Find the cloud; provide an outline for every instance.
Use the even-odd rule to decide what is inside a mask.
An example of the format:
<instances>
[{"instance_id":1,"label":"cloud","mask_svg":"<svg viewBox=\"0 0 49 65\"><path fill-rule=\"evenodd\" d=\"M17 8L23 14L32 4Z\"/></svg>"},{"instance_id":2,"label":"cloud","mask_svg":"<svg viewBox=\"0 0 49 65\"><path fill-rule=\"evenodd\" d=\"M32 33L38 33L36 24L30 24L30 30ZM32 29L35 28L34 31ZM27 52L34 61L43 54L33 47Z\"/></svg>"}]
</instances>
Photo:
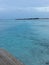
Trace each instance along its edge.
<instances>
[{"instance_id":1,"label":"cloud","mask_svg":"<svg viewBox=\"0 0 49 65\"><path fill-rule=\"evenodd\" d=\"M29 7L21 8L17 8L20 10L33 12L49 12L49 6L47 7Z\"/></svg>"},{"instance_id":2,"label":"cloud","mask_svg":"<svg viewBox=\"0 0 49 65\"><path fill-rule=\"evenodd\" d=\"M49 6L45 7L0 7L0 11L9 11L9 12L13 11L17 12L17 11L30 12L47 12L45 13L49 12Z\"/></svg>"},{"instance_id":3,"label":"cloud","mask_svg":"<svg viewBox=\"0 0 49 65\"><path fill-rule=\"evenodd\" d=\"M35 7L35 10L39 12L49 12L49 7Z\"/></svg>"}]
</instances>

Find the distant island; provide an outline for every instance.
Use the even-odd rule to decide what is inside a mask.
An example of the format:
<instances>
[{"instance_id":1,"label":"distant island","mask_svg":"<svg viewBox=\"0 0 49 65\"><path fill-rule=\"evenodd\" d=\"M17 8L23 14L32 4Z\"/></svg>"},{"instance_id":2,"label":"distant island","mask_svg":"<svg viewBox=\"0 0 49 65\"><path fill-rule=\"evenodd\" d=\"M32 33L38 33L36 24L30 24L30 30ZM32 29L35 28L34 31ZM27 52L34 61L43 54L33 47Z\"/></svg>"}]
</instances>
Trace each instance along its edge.
<instances>
[{"instance_id":1,"label":"distant island","mask_svg":"<svg viewBox=\"0 0 49 65\"><path fill-rule=\"evenodd\" d=\"M19 19L15 19L18 20L32 20L43 19L49 19L49 18L21 18Z\"/></svg>"}]
</instances>

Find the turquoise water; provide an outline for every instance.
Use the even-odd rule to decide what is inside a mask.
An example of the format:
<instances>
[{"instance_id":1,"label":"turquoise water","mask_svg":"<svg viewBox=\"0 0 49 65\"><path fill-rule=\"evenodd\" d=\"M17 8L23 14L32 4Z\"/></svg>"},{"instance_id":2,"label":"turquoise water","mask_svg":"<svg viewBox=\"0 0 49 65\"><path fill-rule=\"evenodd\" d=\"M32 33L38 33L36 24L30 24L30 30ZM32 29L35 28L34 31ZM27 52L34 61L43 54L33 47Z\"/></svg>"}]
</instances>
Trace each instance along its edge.
<instances>
[{"instance_id":1,"label":"turquoise water","mask_svg":"<svg viewBox=\"0 0 49 65\"><path fill-rule=\"evenodd\" d=\"M21 61L26 65L48 65L49 63L49 20L24 20L20 21L19 19L19 21L15 20L0 20L0 48L5 48L6 49L11 53L17 58Z\"/></svg>"}]
</instances>

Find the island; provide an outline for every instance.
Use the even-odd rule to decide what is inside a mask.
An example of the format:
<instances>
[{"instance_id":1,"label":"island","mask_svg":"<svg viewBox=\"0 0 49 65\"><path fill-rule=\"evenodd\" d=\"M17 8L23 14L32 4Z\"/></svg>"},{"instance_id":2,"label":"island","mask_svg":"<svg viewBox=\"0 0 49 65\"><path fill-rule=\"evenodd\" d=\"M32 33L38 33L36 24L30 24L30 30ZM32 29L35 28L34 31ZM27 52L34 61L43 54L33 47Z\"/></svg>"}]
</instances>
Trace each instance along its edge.
<instances>
[{"instance_id":1,"label":"island","mask_svg":"<svg viewBox=\"0 0 49 65\"><path fill-rule=\"evenodd\" d=\"M49 18L19 18L15 20L33 20L44 19L49 19Z\"/></svg>"}]
</instances>

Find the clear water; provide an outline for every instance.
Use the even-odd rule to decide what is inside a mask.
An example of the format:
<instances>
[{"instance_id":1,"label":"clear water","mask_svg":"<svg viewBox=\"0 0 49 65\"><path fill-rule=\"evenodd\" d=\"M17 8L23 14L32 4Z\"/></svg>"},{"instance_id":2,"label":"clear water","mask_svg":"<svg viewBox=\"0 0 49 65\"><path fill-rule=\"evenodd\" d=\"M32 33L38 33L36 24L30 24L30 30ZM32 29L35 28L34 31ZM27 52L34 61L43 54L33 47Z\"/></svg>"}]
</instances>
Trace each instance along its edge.
<instances>
[{"instance_id":1,"label":"clear water","mask_svg":"<svg viewBox=\"0 0 49 65\"><path fill-rule=\"evenodd\" d=\"M20 21L19 19L19 21L13 20L0 20L0 48L2 48L6 49L11 53L17 58L21 61L26 65L49 65L49 20L27 20L23 21L25 20Z\"/></svg>"}]
</instances>

